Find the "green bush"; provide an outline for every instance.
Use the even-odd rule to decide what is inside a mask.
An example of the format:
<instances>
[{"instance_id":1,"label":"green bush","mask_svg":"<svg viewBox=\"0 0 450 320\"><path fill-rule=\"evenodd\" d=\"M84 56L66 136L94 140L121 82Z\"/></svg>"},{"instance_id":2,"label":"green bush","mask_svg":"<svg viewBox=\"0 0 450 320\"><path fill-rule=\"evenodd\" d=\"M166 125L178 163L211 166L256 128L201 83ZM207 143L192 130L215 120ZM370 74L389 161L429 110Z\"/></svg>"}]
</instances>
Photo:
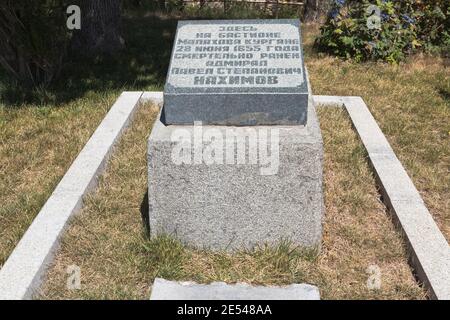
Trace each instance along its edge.
<instances>
[{"instance_id":1,"label":"green bush","mask_svg":"<svg viewBox=\"0 0 450 320\"><path fill-rule=\"evenodd\" d=\"M212 3L205 2L203 6L193 5L186 6L181 14L186 18L215 19L247 19L266 18L270 16L270 13L253 4L244 2L228 2L224 8L222 3Z\"/></svg>"},{"instance_id":2,"label":"green bush","mask_svg":"<svg viewBox=\"0 0 450 320\"><path fill-rule=\"evenodd\" d=\"M69 38L69 34L66 24L66 11L67 5L64 0L44 0L36 1L14 0L1 0L0 5L0 66L19 84L25 88L46 87L60 72L63 58Z\"/></svg>"},{"instance_id":3,"label":"green bush","mask_svg":"<svg viewBox=\"0 0 450 320\"><path fill-rule=\"evenodd\" d=\"M185 2L182 0L132 0L128 1L124 1L124 9L132 11L138 10L143 11L160 11L176 15L183 19L240 19L287 18L298 18L301 13L301 7L294 5L277 5L277 3L268 1L264 3L229 0L218 0L216 1L206 0L194 2Z\"/></svg>"},{"instance_id":4,"label":"green bush","mask_svg":"<svg viewBox=\"0 0 450 320\"><path fill-rule=\"evenodd\" d=\"M315 43L316 47L321 51L330 53L337 56L358 61L373 60L381 60L396 63L412 53L421 50L446 53L450 47L449 22L450 2L437 0L407 0L401 1L335 0L325 23L321 28L321 32ZM371 10L371 5L375 5L380 11Z\"/></svg>"},{"instance_id":5,"label":"green bush","mask_svg":"<svg viewBox=\"0 0 450 320\"><path fill-rule=\"evenodd\" d=\"M418 21L418 39L426 51L439 52L449 55L450 51L450 1L443 1L436 0L432 1L419 1L416 5L416 14Z\"/></svg>"}]
</instances>

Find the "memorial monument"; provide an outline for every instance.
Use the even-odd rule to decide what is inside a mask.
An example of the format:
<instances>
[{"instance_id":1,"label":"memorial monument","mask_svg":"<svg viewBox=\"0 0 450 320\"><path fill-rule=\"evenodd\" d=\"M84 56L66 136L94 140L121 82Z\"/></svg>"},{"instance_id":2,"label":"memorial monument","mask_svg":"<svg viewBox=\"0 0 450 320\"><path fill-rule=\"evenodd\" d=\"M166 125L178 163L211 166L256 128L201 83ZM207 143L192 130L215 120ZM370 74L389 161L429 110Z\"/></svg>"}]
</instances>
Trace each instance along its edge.
<instances>
[{"instance_id":1,"label":"memorial monument","mask_svg":"<svg viewBox=\"0 0 450 320\"><path fill-rule=\"evenodd\" d=\"M173 235L186 244L218 250L246 248L265 243L275 244L284 238L304 247L318 247L321 241L323 208L322 173L323 145L303 59L299 20L282 19L278 20L231 20L179 21L164 91L164 103L160 118L156 121L148 142L149 217L151 237L163 233Z\"/></svg>"}]
</instances>

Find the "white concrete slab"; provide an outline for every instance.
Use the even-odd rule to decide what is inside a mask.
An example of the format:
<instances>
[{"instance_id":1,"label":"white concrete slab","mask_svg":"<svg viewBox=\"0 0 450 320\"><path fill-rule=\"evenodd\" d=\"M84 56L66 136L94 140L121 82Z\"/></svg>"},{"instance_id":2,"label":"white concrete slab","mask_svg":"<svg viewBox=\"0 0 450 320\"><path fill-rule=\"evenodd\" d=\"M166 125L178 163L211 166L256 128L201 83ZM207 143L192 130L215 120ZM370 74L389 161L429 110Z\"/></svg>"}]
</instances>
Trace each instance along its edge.
<instances>
[{"instance_id":1,"label":"white concrete slab","mask_svg":"<svg viewBox=\"0 0 450 320\"><path fill-rule=\"evenodd\" d=\"M359 97L341 97L321 96L314 96L315 102L319 104L339 105L343 102L357 132L368 153L370 161L373 167L383 195L383 200L393 214L396 221L402 230L410 248L411 263L419 279L429 291L431 298L450 300L450 247L425 205L419 193L392 149L363 100Z\"/></svg>"},{"instance_id":2,"label":"white concrete slab","mask_svg":"<svg viewBox=\"0 0 450 320\"><path fill-rule=\"evenodd\" d=\"M123 92L98 127L72 164L58 185L3 266L0 271L0 300L29 299L40 285L48 265L52 260L59 245L59 240L71 216L81 208L83 196L87 193L96 185L98 176L102 171L108 157L123 131L127 126L139 103L142 92Z\"/></svg>"},{"instance_id":3,"label":"white concrete slab","mask_svg":"<svg viewBox=\"0 0 450 320\"><path fill-rule=\"evenodd\" d=\"M160 106L162 106L163 102L163 92L161 91L144 91L141 97L141 102L152 102L157 104Z\"/></svg>"},{"instance_id":4,"label":"white concrete slab","mask_svg":"<svg viewBox=\"0 0 450 320\"><path fill-rule=\"evenodd\" d=\"M153 285L150 300L320 300L320 296L318 287L306 284L293 284L285 286L254 286L243 283L233 284L227 284L223 282L214 282L210 284L199 284L192 282L182 282L170 281L160 278L156 278Z\"/></svg>"},{"instance_id":5,"label":"white concrete slab","mask_svg":"<svg viewBox=\"0 0 450 320\"><path fill-rule=\"evenodd\" d=\"M342 96L338 96L318 95L314 95L313 98L314 104L317 106L344 106L345 98L347 97Z\"/></svg>"}]
</instances>

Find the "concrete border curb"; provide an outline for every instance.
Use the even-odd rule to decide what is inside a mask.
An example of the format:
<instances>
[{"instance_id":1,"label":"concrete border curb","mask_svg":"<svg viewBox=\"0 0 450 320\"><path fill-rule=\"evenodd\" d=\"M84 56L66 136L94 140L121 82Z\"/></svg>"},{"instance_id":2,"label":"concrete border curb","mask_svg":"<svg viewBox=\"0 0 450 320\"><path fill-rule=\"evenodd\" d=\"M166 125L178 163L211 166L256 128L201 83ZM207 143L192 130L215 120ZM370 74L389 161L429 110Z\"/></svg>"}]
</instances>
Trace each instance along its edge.
<instances>
[{"instance_id":1,"label":"concrete border curb","mask_svg":"<svg viewBox=\"0 0 450 320\"><path fill-rule=\"evenodd\" d=\"M96 186L97 181L115 144L130 121L139 104L143 92L123 92L116 101L72 164L19 242L3 266L0 270L0 300L7 300L30 299L42 283L47 268L59 246L60 238L71 216L79 210L82 206L83 197Z\"/></svg>"},{"instance_id":2,"label":"concrete border curb","mask_svg":"<svg viewBox=\"0 0 450 320\"><path fill-rule=\"evenodd\" d=\"M419 193L392 149L390 145L361 97L314 96L315 104L342 106L344 105L362 142L367 150L369 158L382 192L384 202L393 215L394 219L401 229L407 241L411 258L411 263L419 279L429 291L431 299L450 300L450 247L442 233L439 229L425 205Z\"/></svg>"},{"instance_id":3,"label":"concrete border curb","mask_svg":"<svg viewBox=\"0 0 450 320\"><path fill-rule=\"evenodd\" d=\"M161 106L162 106L163 102L163 92L161 91L144 91L141 97L141 102L149 102L151 101Z\"/></svg>"}]
</instances>

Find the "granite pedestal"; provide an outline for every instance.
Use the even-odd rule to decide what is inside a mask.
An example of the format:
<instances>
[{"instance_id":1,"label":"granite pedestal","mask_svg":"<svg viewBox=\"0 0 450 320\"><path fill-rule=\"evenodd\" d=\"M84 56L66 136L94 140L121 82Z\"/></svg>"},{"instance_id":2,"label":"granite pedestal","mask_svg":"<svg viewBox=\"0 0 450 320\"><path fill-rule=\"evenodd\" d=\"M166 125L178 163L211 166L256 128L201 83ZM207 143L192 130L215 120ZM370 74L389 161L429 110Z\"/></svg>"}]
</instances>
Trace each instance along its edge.
<instances>
[{"instance_id":1,"label":"granite pedestal","mask_svg":"<svg viewBox=\"0 0 450 320\"><path fill-rule=\"evenodd\" d=\"M264 167L257 163L230 164L204 163L174 164L172 152L180 142L174 142L171 138L178 129L194 137L194 125L165 125L159 120L155 123L148 141L148 154L149 218L151 235L170 234L190 245L218 250L246 248L265 243L274 244L285 238L305 247L316 247L320 245L323 210L322 169L323 149L321 135L314 108L311 101L308 113L308 124L304 126L252 126L256 130L279 130L279 163L277 172L273 174L261 174ZM223 133L233 128L228 126L202 126L205 133L210 127ZM249 157L249 147L245 156Z\"/></svg>"}]
</instances>

